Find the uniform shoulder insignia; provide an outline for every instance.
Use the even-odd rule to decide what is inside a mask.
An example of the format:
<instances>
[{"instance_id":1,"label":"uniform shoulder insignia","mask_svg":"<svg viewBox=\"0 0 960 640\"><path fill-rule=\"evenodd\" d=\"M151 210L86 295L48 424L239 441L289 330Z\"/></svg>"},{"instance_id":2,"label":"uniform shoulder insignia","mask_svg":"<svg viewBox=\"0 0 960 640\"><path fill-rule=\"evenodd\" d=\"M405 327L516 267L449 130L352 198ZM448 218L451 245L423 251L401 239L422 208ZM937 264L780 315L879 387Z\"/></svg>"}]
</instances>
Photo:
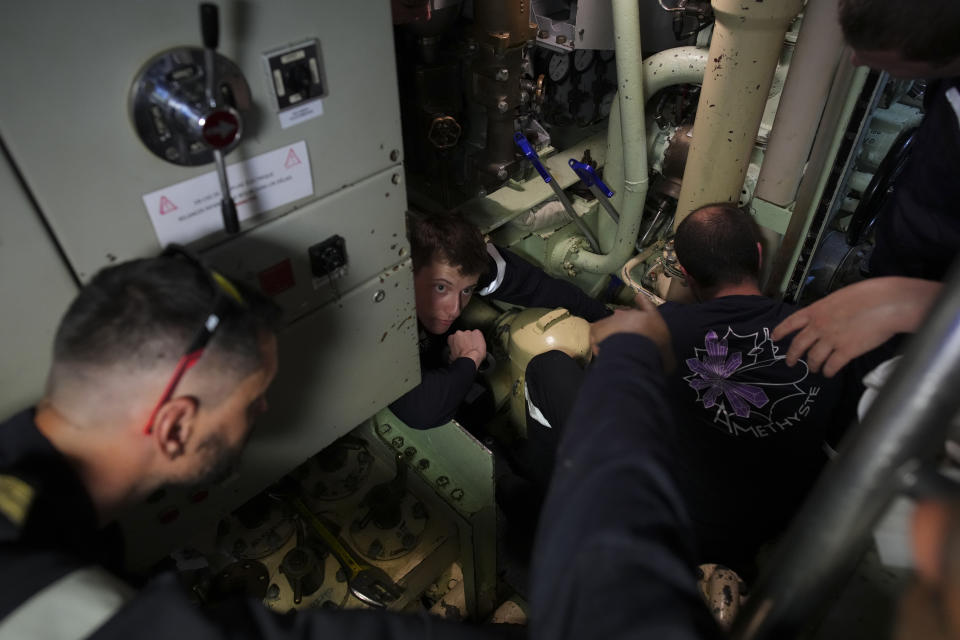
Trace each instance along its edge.
<instances>
[{"instance_id":1,"label":"uniform shoulder insignia","mask_svg":"<svg viewBox=\"0 0 960 640\"><path fill-rule=\"evenodd\" d=\"M34 488L23 480L14 476L0 474L0 513L13 523L16 527L20 527L25 520L35 495Z\"/></svg>"}]
</instances>

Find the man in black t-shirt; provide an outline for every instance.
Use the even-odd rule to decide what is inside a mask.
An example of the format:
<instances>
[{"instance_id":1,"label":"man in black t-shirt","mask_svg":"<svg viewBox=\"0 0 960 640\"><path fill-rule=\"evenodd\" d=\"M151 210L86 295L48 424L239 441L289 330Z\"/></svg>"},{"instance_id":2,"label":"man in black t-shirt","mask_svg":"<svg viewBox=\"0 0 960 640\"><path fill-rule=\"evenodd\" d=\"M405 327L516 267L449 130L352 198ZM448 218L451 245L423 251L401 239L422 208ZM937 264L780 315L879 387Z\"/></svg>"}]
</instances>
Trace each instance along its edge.
<instances>
[{"instance_id":1,"label":"man in black t-shirt","mask_svg":"<svg viewBox=\"0 0 960 640\"><path fill-rule=\"evenodd\" d=\"M702 561L723 563L748 576L752 573L752 559L761 545L783 530L798 507L826 460L822 445L836 419L847 423L851 414L838 409L858 393L845 393L846 376L829 379L810 372L802 360L792 367L784 361L790 341L773 342L771 333L796 307L761 295L759 284L761 250L754 222L748 214L729 203L704 206L688 216L677 228L675 245L678 261L698 302L690 304L666 303L659 308L670 330L678 368L668 379L669 400L676 416L675 442L678 452L678 481L690 508Z\"/></svg>"},{"instance_id":2,"label":"man in black t-shirt","mask_svg":"<svg viewBox=\"0 0 960 640\"><path fill-rule=\"evenodd\" d=\"M753 559L760 547L786 527L826 460L822 444L836 424L846 426L859 393L859 366L831 380L810 372L802 360L792 367L785 362L789 339L775 343L770 336L777 324L797 308L761 295L758 284L761 254L756 227L751 216L729 203L704 206L688 216L677 229L675 244L678 261L698 302L690 304L666 303L659 309L669 328L677 367L667 380L668 399L677 420L670 437L676 450L678 485L689 508L698 547L698 561L726 564L748 579L753 574ZM562 426L582 376L574 362L555 351L531 360L526 376L530 404L552 424Z\"/></svg>"}]
</instances>

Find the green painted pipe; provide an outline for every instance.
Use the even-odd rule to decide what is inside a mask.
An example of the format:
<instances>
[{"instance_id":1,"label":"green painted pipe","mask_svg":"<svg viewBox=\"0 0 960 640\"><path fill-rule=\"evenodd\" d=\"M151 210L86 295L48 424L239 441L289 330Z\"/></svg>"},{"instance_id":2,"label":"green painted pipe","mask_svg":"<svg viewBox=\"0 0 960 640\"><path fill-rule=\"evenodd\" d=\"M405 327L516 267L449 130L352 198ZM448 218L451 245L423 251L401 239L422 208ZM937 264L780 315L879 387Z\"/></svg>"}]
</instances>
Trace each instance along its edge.
<instances>
[{"instance_id":1,"label":"green painted pipe","mask_svg":"<svg viewBox=\"0 0 960 640\"><path fill-rule=\"evenodd\" d=\"M608 126L606 162L604 173L605 181L616 191L611 201L620 213L620 222L616 225L604 215L599 221L600 241L604 254L593 253L572 242L562 251L554 252L555 268L570 264L572 268L593 273L613 273L619 270L633 252L640 226L648 187L648 174L645 102L660 89L673 85L702 82L708 51L694 47L680 47L663 51L647 58L642 65L635 64L640 58L639 17L635 0L614 0L614 21L617 52L618 98L611 110Z\"/></svg>"}]
</instances>

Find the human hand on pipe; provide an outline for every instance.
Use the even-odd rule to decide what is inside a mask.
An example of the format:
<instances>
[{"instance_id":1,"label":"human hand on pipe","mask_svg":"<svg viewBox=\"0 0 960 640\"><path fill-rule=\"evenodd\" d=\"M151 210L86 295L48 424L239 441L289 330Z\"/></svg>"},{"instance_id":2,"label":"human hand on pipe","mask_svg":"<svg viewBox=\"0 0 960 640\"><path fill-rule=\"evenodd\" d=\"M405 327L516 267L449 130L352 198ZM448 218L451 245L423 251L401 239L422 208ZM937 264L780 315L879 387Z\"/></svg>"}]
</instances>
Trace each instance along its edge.
<instances>
[{"instance_id":1,"label":"human hand on pipe","mask_svg":"<svg viewBox=\"0 0 960 640\"><path fill-rule=\"evenodd\" d=\"M914 332L923 321L941 290L942 283L922 279L901 277L884 277L865 280L845 287L792 314L775 327L772 336L775 341L796 332L786 356L786 363L792 367L806 353L806 362L811 371L818 372L822 367L825 377L831 377L853 359L881 345L898 333Z\"/></svg>"},{"instance_id":2,"label":"human hand on pipe","mask_svg":"<svg viewBox=\"0 0 960 640\"><path fill-rule=\"evenodd\" d=\"M612 315L591 324L590 329L590 343L594 355L598 356L602 349L602 342L609 336L620 333L631 333L644 336L652 340L660 352L665 372L671 372L675 367L675 361L669 329L653 303L644 297L641 301L638 309L628 310L616 310Z\"/></svg>"}]
</instances>

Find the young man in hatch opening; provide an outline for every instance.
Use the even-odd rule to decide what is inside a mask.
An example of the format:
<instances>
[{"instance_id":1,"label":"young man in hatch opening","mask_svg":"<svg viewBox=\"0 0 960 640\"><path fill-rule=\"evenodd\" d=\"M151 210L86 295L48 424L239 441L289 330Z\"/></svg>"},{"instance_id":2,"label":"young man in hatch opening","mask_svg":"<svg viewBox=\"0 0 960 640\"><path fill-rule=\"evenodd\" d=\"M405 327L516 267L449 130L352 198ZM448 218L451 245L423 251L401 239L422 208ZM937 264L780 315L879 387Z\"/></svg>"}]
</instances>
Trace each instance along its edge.
<instances>
[{"instance_id":1,"label":"young man in hatch opening","mask_svg":"<svg viewBox=\"0 0 960 640\"><path fill-rule=\"evenodd\" d=\"M486 242L480 230L458 214L408 214L408 229L414 272L414 282L422 379L420 384L390 405L390 409L409 426L418 429L428 429L442 425L453 418L473 387L477 370L486 357L486 343L480 330L459 330L456 321L474 293L527 307L563 307L591 322L609 315L611 311L570 282L551 277L513 253Z\"/></svg>"}]
</instances>

